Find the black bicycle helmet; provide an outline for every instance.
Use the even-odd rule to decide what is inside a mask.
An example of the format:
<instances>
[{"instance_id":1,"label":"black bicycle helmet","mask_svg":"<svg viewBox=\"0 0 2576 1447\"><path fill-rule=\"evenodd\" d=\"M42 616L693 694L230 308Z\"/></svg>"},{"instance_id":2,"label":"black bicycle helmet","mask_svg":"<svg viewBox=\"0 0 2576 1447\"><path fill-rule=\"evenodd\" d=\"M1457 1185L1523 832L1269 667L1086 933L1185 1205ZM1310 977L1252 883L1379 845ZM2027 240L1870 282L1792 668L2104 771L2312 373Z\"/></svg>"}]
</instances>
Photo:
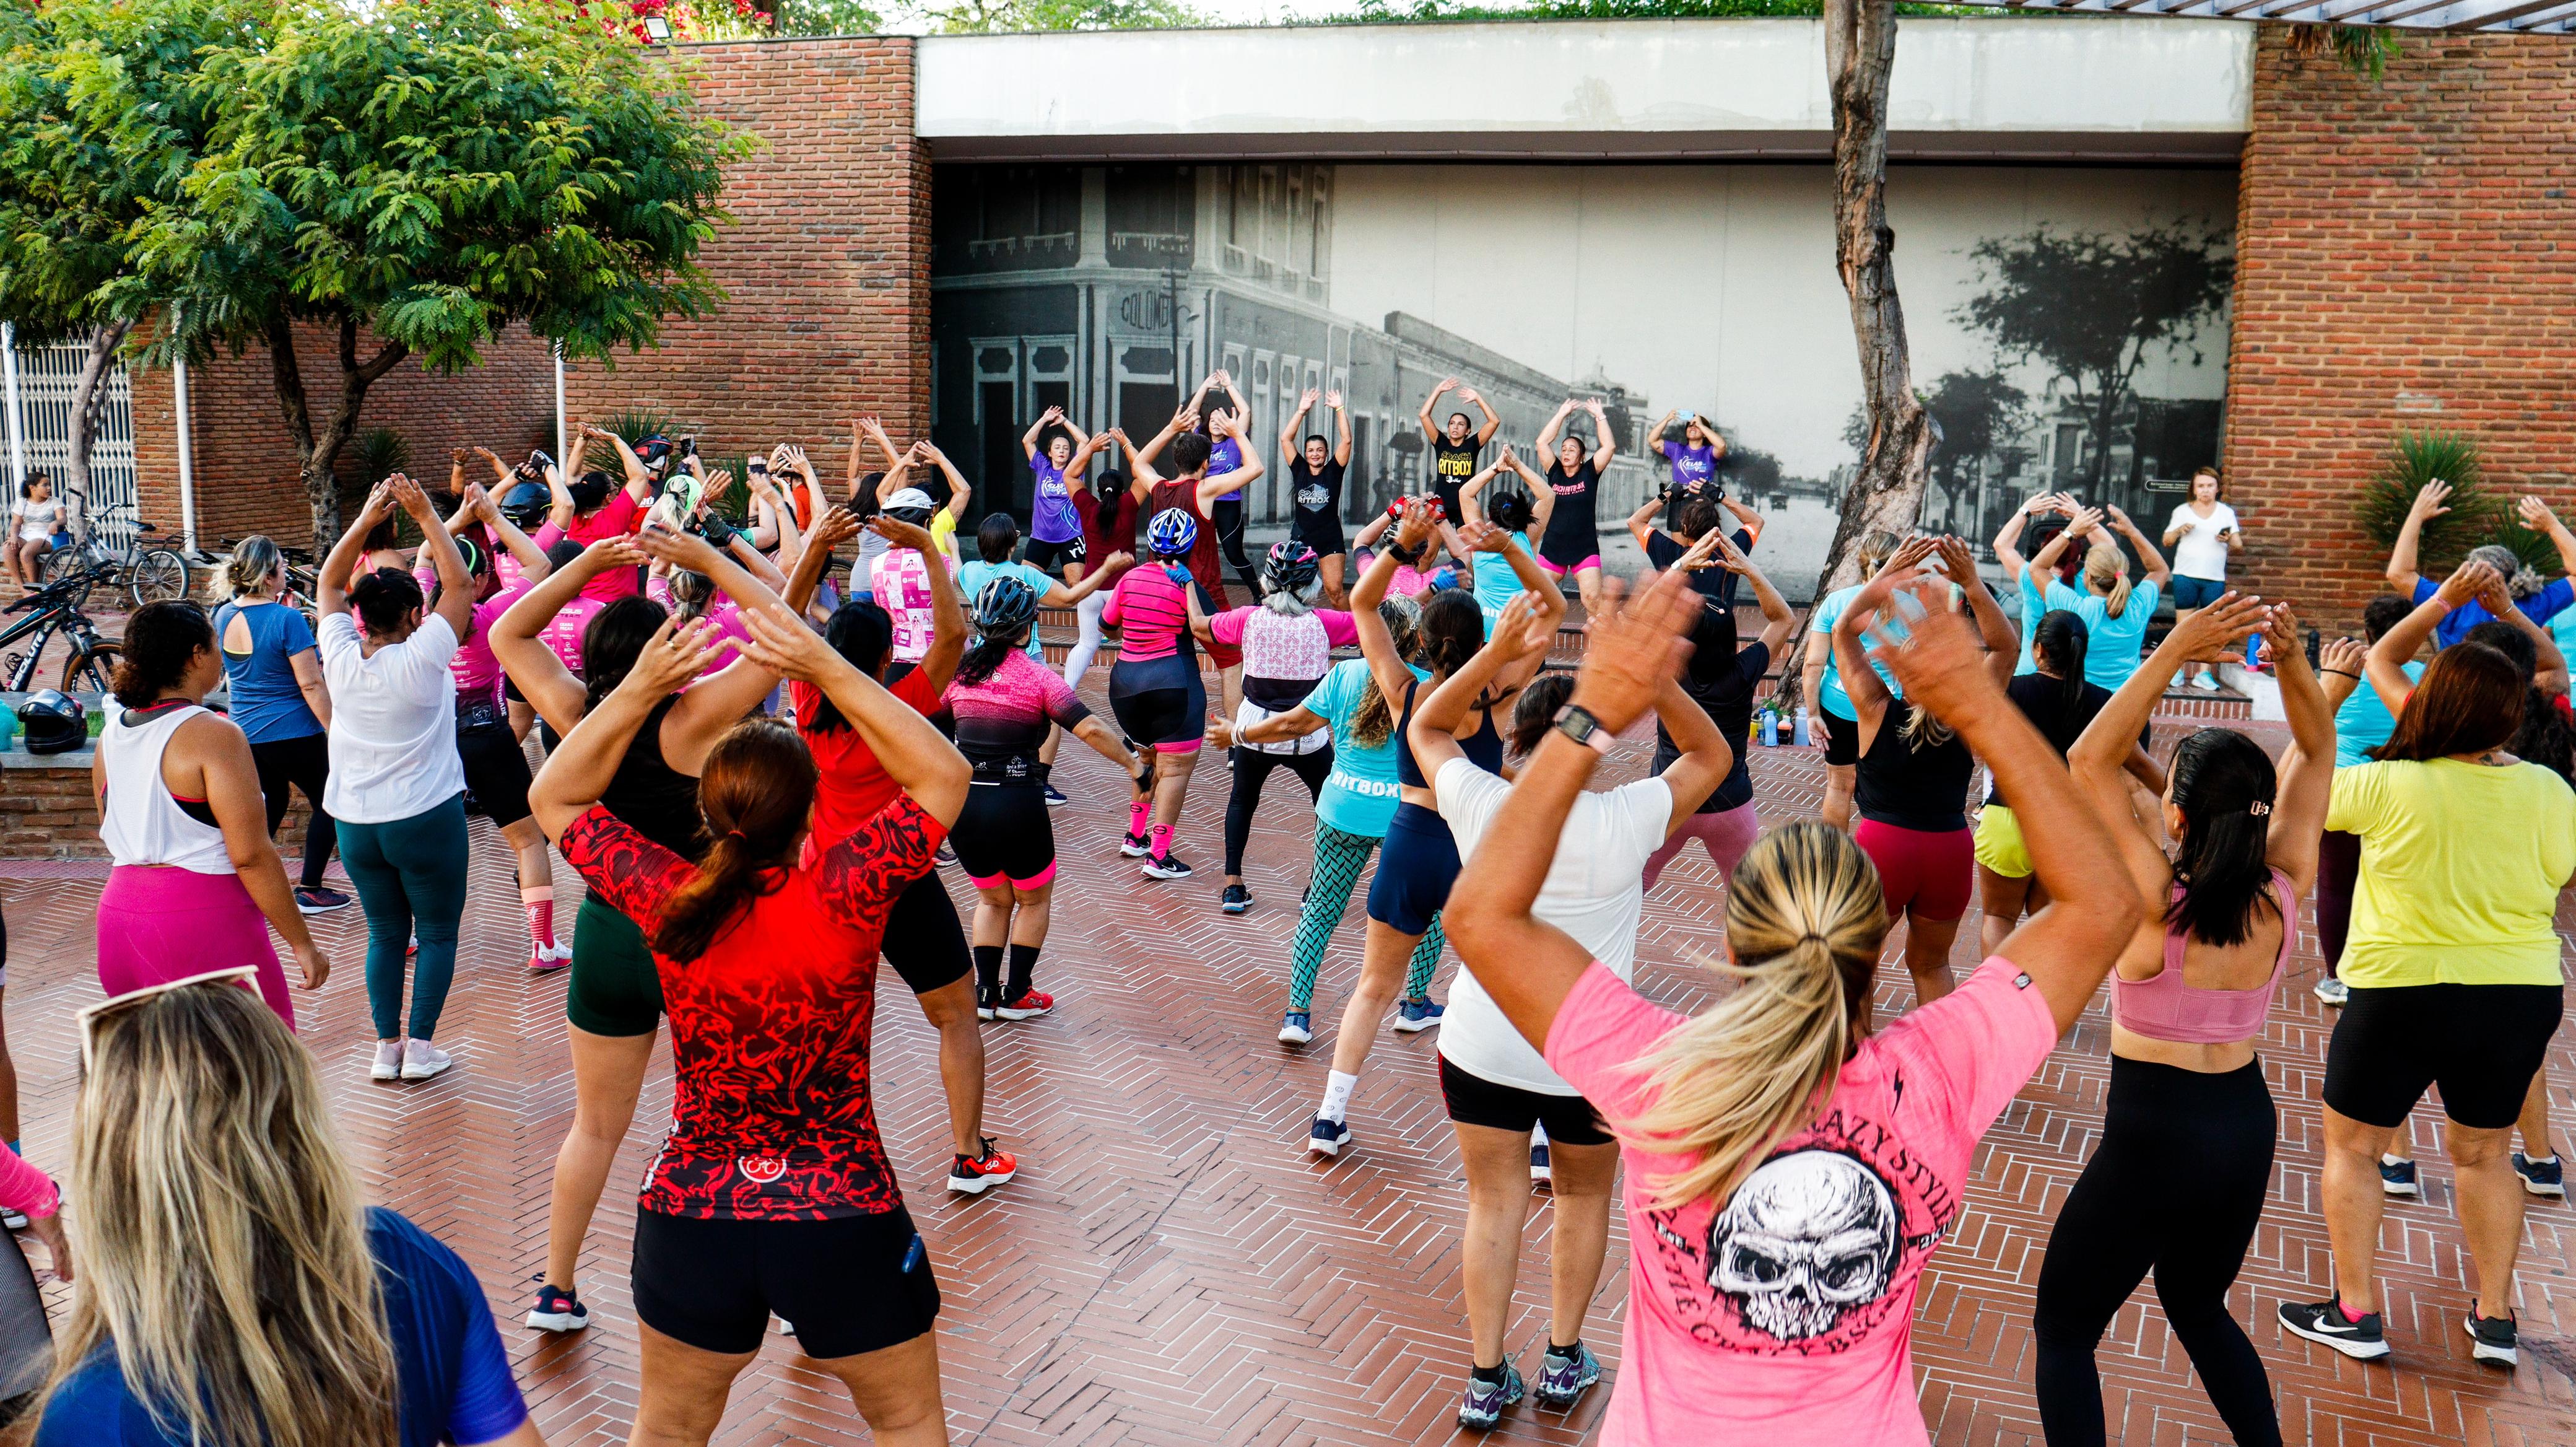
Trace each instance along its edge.
<instances>
[{"instance_id":1,"label":"black bicycle helmet","mask_svg":"<svg viewBox=\"0 0 2576 1447\"><path fill-rule=\"evenodd\" d=\"M1005 574L993 577L978 592L974 605L974 623L980 633L990 636L1005 636L1034 621L1039 605L1039 594L1020 577Z\"/></svg>"},{"instance_id":2,"label":"black bicycle helmet","mask_svg":"<svg viewBox=\"0 0 2576 1447\"><path fill-rule=\"evenodd\" d=\"M551 510L553 495L546 482L539 477L522 477L504 490L495 502L500 512L515 525L525 531L542 525Z\"/></svg>"},{"instance_id":3,"label":"black bicycle helmet","mask_svg":"<svg viewBox=\"0 0 2576 1447\"><path fill-rule=\"evenodd\" d=\"M1295 594L1311 584L1319 577L1320 557L1314 550L1300 540L1289 538L1276 543L1268 550L1263 567L1263 579L1272 591Z\"/></svg>"},{"instance_id":4,"label":"black bicycle helmet","mask_svg":"<svg viewBox=\"0 0 2576 1447\"><path fill-rule=\"evenodd\" d=\"M28 752L39 756L68 752L84 746L89 740L86 709L79 700L58 690L45 690L29 697L19 705L17 711Z\"/></svg>"}]
</instances>

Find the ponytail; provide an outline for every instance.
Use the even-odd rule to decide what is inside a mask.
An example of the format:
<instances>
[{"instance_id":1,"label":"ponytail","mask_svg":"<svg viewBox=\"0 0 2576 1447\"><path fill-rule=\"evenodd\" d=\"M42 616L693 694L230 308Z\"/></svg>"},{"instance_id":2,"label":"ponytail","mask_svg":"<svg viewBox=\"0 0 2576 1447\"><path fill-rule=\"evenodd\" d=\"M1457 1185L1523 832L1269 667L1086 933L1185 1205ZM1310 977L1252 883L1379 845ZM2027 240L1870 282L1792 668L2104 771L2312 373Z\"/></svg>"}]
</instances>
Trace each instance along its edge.
<instances>
[{"instance_id":1,"label":"ponytail","mask_svg":"<svg viewBox=\"0 0 2576 1447\"><path fill-rule=\"evenodd\" d=\"M2118 618L2124 614L2131 592L2125 556L2115 544L2100 543L2089 549L2082 564L2086 582L2101 591L2106 604L2107 617Z\"/></svg>"},{"instance_id":2,"label":"ponytail","mask_svg":"<svg viewBox=\"0 0 2576 1447\"><path fill-rule=\"evenodd\" d=\"M263 535L253 534L240 540L215 575L209 589L215 601L219 603L264 590L282 561L282 552L271 539Z\"/></svg>"},{"instance_id":3,"label":"ponytail","mask_svg":"<svg viewBox=\"0 0 2576 1447\"><path fill-rule=\"evenodd\" d=\"M2170 800L2184 817L2173 868L2181 893L2165 910L2165 923L2209 944L2227 948L2244 942L2262 911L2278 912L2268 860L2268 836L2278 780L2270 757L2247 737L2231 730L2209 727L2183 740L2176 748L2171 768Z\"/></svg>"},{"instance_id":4,"label":"ponytail","mask_svg":"<svg viewBox=\"0 0 2576 1447\"><path fill-rule=\"evenodd\" d=\"M1730 995L1669 1034L1631 1067L1653 1083L1651 1102L1637 1118L1614 1123L1622 1138L1642 1151L1688 1158L1692 1164L1648 1183L1658 1210L1722 1196L1826 1101L1857 1040L1856 1017L1867 1002L1887 926L1881 883L1875 867L1848 835L1817 822L1798 822L1763 833L1734 873L1727 890L1726 939L1730 960L1704 962L1740 983Z\"/></svg>"},{"instance_id":5,"label":"ponytail","mask_svg":"<svg viewBox=\"0 0 2576 1447\"><path fill-rule=\"evenodd\" d=\"M1363 668L1363 685L1349 725L1352 743L1371 750L1385 745L1393 735L1396 719L1391 705L1377 685L1374 669ZM1410 664L1420 647L1420 607L1412 599L1392 595L1379 604L1378 615L1389 631L1397 658Z\"/></svg>"},{"instance_id":6,"label":"ponytail","mask_svg":"<svg viewBox=\"0 0 2576 1447\"><path fill-rule=\"evenodd\" d=\"M1003 633L983 633L964 656L953 675L953 683L969 686L980 685L989 679L1010 654L1025 648L1030 625L1023 625Z\"/></svg>"},{"instance_id":7,"label":"ponytail","mask_svg":"<svg viewBox=\"0 0 2576 1447\"><path fill-rule=\"evenodd\" d=\"M2040 620L2033 634L2034 664L2043 659L2059 681L2057 704L2063 718L2072 718L2083 697L2089 646L2089 631L2080 614L2061 609L2048 612Z\"/></svg>"},{"instance_id":8,"label":"ponytail","mask_svg":"<svg viewBox=\"0 0 2576 1447\"><path fill-rule=\"evenodd\" d=\"M771 891L776 872L791 868L804 837L817 782L817 768L793 727L756 716L731 727L710 749L700 781L699 802L713 843L698 864L697 874L664 900L652 941L655 952L683 964L697 959L749 911L757 897Z\"/></svg>"},{"instance_id":9,"label":"ponytail","mask_svg":"<svg viewBox=\"0 0 2576 1447\"><path fill-rule=\"evenodd\" d=\"M1531 755L1554 726L1556 717L1571 695L1575 676L1567 671L1542 673L1522 690L1512 710L1508 742L1511 755L1524 759Z\"/></svg>"}]
</instances>

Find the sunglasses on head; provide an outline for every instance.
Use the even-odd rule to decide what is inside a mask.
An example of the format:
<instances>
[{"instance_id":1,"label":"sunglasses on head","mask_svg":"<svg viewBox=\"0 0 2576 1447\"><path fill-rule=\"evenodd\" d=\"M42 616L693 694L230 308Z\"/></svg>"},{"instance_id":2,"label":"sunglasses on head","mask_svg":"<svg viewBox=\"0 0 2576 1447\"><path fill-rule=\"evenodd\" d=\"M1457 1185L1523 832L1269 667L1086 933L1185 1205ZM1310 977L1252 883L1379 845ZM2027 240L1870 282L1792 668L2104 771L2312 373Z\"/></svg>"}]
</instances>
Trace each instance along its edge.
<instances>
[{"instance_id":1,"label":"sunglasses on head","mask_svg":"<svg viewBox=\"0 0 2576 1447\"><path fill-rule=\"evenodd\" d=\"M234 983L253 989L258 970L255 965L242 965L193 975L150 985L109 997L78 1010L74 1018L80 1035L82 1071L85 1075L93 1067L96 1033L100 1022L111 1015L156 997L200 985Z\"/></svg>"}]
</instances>

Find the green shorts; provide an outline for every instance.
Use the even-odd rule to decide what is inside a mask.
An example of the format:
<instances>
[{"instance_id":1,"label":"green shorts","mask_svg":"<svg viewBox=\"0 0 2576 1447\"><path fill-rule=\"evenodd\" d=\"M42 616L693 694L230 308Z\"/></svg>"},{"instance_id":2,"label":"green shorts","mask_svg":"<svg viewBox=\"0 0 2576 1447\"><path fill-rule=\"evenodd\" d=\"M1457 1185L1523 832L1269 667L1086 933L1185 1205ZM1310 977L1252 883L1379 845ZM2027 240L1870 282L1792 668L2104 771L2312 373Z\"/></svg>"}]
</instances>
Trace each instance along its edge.
<instances>
[{"instance_id":1,"label":"green shorts","mask_svg":"<svg viewBox=\"0 0 2576 1447\"><path fill-rule=\"evenodd\" d=\"M2016 817L2008 807L1990 802L1984 807L1974 834L1973 849L1976 862L1997 875L2017 879L2030 877L2036 870L2028 854Z\"/></svg>"},{"instance_id":2,"label":"green shorts","mask_svg":"<svg viewBox=\"0 0 2576 1447\"><path fill-rule=\"evenodd\" d=\"M663 997L654 958L638 925L587 893L577 913L566 1008L568 1023L589 1034L611 1037L630 1037L654 1033L663 1012Z\"/></svg>"}]
</instances>

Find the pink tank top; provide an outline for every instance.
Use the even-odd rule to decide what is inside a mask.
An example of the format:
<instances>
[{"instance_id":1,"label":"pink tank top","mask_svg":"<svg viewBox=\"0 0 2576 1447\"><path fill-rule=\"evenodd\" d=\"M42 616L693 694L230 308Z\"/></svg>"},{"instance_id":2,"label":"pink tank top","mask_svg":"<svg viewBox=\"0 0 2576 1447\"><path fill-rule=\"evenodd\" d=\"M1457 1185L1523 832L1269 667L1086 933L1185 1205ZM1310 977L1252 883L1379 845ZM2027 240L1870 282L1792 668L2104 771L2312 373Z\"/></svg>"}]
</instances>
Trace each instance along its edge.
<instances>
[{"instance_id":1,"label":"pink tank top","mask_svg":"<svg viewBox=\"0 0 2576 1447\"><path fill-rule=\"evenodd\" d=\"M2184 931L2169 925L2165 938L2163 970L2152 978L2134 981L2113 974L2111 1003L2114 1021L2135 1034L2174 1043L2227 1044L2249 1040L2260 1034L2297 939L2297 904L2290 880L2281 870L2273 869L2271 879L2283 926L2282 944L2272 974L2262 986L2243 990L2198 989L2183 980ZM2172 896L2179 899L2183 887L2176 883Z\"/></svg>"}]
</instances>

